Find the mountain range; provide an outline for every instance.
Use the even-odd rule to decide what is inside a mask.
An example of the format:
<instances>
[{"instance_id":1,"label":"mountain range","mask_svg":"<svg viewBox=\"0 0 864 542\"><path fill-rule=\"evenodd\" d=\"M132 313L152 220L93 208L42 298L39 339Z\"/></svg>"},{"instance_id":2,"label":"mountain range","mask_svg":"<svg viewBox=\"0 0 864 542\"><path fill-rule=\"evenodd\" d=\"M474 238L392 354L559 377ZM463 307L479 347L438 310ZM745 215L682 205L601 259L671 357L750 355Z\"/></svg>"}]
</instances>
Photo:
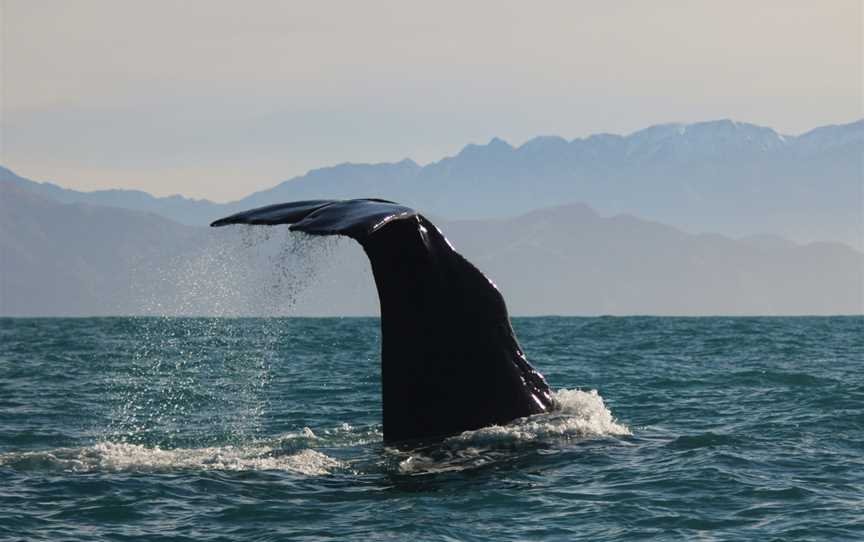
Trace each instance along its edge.
<instances>
[{"instance_id":1,"label":"mountain range","mask_svg":"<svg viewBox=\"0 0 864 542\"><path fill-rule=\"evenodd\" d=\"M290 233L285 227L243 227L214 229L180 224L153 213L80 203L63 203L8 182L0 182L0 316L160 315L375 315L379 308L369 265L360 247L352 241ZM798 244L768 235L734 240L717 234L694 235L672 227L626 215L603 217L585 204L571 204L532 211L509 219L436 221L457 249L500 286L513 315L595 315L602 314L715 315L864 314L864 254L838 243Z\"/></svg>"},{"instance_id":2,"label":"mountain range","mask_svg":"<svg viewBox=\"0 0 864 542\"><path fill-rule=\"evenodd\" d=\"M782 135L770 128L725 119L691 124L659 124L625 136L605 134L570 140L552 136L535 138L516 148L497 137L484 145L467 145L456 155L422 166L408 159L392 163L370 164L345 164L317 169L231 203L218 203L175 196L159 198L134 190L73 191L50 183L35 182L0 167L0 180L63 203L84 203L151 212L187 225L203 225L214 219L239 210L282 201L324 198L378 197L398 201L447 220L508 218L540 208L583 201L603 215L629 214L666 223L692 233L714 232L737 237L770 233L800 242L837 241L864 251L864 120L818 128L797 136Z\"/></svg>"}]
</instances>

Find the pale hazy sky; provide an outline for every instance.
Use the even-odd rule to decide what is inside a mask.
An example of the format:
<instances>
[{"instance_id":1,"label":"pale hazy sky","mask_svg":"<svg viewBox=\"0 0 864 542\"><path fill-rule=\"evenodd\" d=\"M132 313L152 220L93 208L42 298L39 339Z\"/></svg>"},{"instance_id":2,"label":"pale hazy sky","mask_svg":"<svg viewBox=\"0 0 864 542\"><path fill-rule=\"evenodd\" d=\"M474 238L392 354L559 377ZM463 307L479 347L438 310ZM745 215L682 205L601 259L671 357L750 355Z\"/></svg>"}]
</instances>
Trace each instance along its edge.
<instances>
[{"instance_id":1,"label":"pale hazy sky","mask_svg":"<svg viewBox=\"0 0 864 542\"><path fill-rule=\"evenodd\" d=\"M792 135L820 125L849 122L864 116L864 75L862 67L864 4L861 0L631 1L329 1L3 0L2 15L2 133L0 162L24 176L85 190L109 187L139 188L158 195L175 193L218 200L234 199L317 167L343 162L397 161L408 156L423 164L455 153L468 142L484 143L496 135L517 145L537 135L556 134L570 139L596 132L626 133L660 122L687 122L723 118L758 123Z\"/></svg>"}]
</instances>

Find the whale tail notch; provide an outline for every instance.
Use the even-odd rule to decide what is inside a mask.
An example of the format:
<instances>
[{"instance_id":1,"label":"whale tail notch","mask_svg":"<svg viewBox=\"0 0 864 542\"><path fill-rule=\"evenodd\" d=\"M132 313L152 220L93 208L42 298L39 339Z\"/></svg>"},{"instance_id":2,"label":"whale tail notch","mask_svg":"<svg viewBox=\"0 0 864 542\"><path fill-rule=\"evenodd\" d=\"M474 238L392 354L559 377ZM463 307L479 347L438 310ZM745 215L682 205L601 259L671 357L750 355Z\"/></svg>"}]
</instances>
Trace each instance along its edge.
<instances>
[{"instance_id":1,"label":"whale tail notch","mask_svg":"<svg viewBox=\"0 0 864 542\"><path fill-rule=\"evenodd\" d=\"M369 258L381 304L384 440L389 442L440 437L495 424L503 424L519 418L552 410L554 403L546 379L528 363L512 329L504 301L495 284L456 251L437 228L415 210L383 199L313 200L273 205L238 213L211 223L212 227L232 224L289 225L291 230L316 235L345 235L359 242Z\"/></svg>"}]
</instances>

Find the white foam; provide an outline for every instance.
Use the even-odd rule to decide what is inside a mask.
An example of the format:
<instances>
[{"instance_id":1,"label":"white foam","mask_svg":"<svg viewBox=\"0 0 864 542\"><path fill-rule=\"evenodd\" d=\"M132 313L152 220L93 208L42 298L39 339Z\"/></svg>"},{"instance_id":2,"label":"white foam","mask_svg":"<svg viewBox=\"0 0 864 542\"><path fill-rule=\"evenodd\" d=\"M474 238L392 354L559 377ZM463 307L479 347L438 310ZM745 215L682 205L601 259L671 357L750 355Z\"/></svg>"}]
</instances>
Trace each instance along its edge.
<instances>
[{"instance_id":1,"label":"white foam","mask_svg":"<svg viewBox=\"0 0 864 542\"><path fill-rule=\"evenodd\" d=\"M577 430L577 434L583 434L587 436L596 436L607 435L624 436L633 434L626 425L617 422L596 389L590 391L561 389L552 394L562 413L570 417L571 425Z\"/></svg>"},{"instance_id":2,"label":"white foam","mask_svg":"<svg viewBox=\"0 0 864 542\"><path fill-rule=\"evenodd\" d=\"M200 470L229 471L285 471L311 476L327 474L357 465L331 457L313 448L361 446L381 442L381 431L376 427L358 429L344 423L336 427L324 429L317 434L308 427L265 440L257 440L244 444L194 448L164 448L121 442L102 442L82 448L63 448L38 452L18 452L0 454L0 465L18 469L57 469L81 472ZM423 473L455 471L478 467L508 456L508 450L518 449L524 443L587 438L631 435L630 429L616 420L596 390L587 391L562 389L552 394L559 409L551 413L527 417L503 426L490 426L448 438L442 444L425 449L406 452L385 447L385 452L403 473Z\"/></svg>"},{"instance_id":3,"label":"white foam","mask_svg":"<svg viewBox=\"0 0 864 542\"><path fill-rule=\"evenodd\" d=\"M553 397L559 408L556 412L528 417L503 426L496 425L465 432L447 440L454 442L463 442L475 444L483 443L542 440L548 438L582 438L606 436L629 436L631 432L627 426L616 421L611 412L606 406L603 399L595 389L587 391L562 389L553 393Z\"/></svg>"},{"instance_id":4,"label":"white foam","mask_svg":"<svg viewBox=\"0 0 864 542\"><path fill-rule=\"evenodd\" d=\"M157 447L149 447L138 444L103 442L88 447L76 449L60 449L44 452L13 453L0 455L0 464L49 464L57 468L80 472L107 471L215 470L230 471L274 470L292 472L311 476L327 474L342 466L342 462L315 450L307 449L288 455L275 454L272 447L264 445L164 449Z\"/></svg>"},{"instance_id":5,"label":"white foam","mask_svg":"<svg viewBox=\"0 0 864 542\"><path fill-rule=\"evenodd\" d=\"M627 426L616 421L596 389L588 391L563 389L553 393L553 397L558 407L556 411L524 418L503 426L490 426L451 437L444 441L443 446L405 452L390 448L385 449L398 463L398 471L403 474L424 474L473 469L505 459L523 445L529 446L533 443L554 440L586 439L608 436L624 436L632 434Z\"/></svg>"}]
</instances>

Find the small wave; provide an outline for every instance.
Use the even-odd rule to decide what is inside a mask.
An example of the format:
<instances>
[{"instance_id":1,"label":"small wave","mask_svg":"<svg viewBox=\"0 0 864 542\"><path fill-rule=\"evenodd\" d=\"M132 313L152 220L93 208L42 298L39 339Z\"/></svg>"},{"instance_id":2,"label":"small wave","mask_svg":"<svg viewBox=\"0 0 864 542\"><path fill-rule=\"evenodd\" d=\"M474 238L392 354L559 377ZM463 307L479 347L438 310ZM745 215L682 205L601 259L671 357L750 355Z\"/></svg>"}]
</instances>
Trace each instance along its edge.
<instances>
[{"instance_id":1,"label":"small wave","mask_svg":"<svg viewBox=\"0 0 864 542\"><path fill-rule=\"evenodd\" d=\"M327 474L342 466L342 462L316 450L306 449L283 456L271 447L263 445L165 449L137 444L102 442L89 447L58 449L40 452L9 453L0 455L0 464L20 470L35 470L54 469L78 472L111 471L159 471L182 470L250 471L285 471L312 476Z\"/></svg>"},{"instance_id":2,"label":"small wave","mask_svg":"<svg viewBox=\"0 0 864 542\"><path fill-rule=\"evenodd\" d=\"M830 384L837 384L837 381L830 378L817 376L806 373L765 369L767 370L748 370L732 373L729 377L737 383L745 384L779 384L794 387L800 386L807 387L811 387Z\"/></svg>"},{"instance_id":3,"label":"small wave","mask_svg":"<svg viewBox=\"0 0 864 542\"><path fill-rule=\"evenodd\" d=\"M738 443L738 439L730 435L707 432L702 434L680 436L667 444L668 447L679 450L689 450L702 448L734 445Z\"/></svg>"},{"instance_id":4,"label":"small wave","mask_svg":"<svg viewBox=\"0 0 864 542\"><path fill-rule=\"evenodd\" d=\"M611 412L606 406L603 399L596 390L587 391L562 389L553 393L553 397L559 408L554 412L524 418L503 426L496 425L465 432L447 440L451 442L485 443L541 440L549 438L579 438L605 436L624 436L632 434L627 426L616 421Z\"/></svg>"},{"instance_id":5,"label":"small wave","mask_svg":"<svg viewBox=\"0 0 864 542\"><path fill-rule=\"evenodd\" d=\"M365 460L338 460L318 450L373 445L381 442L382 434L378 426L356 428L344 423L335 427L322 429L317 433L309 428L243 444L202 447L168 448L137 443L106 441L79 448L62 448L33 452L16 452L0 454L0 466L24 471L55 470L78 472L150 472L173 471L284 471L312 476L329 474L346 469L364 468ZM491 426L453 436L428 447L406 451L385 448L385 471L395 466L399 472L421 473L463 470L507 460L520 453L532 449L533 443L607 436L626 436L632 433L627 426L616 421L596 390L587 391L562 389L552 395L559 408L553 412L520 419L503 426Z\"/></svg>"},{"instance_id":6,"label":"small wave","mask_svg":"<svg viewBox=\"0 0 864 542\"><path fill-rule=\"evenodd\" d=\"M467 470L507 461L519 456L519 448L530 450L534 444L541 444L547 441L581 439L608 436L625 436L633 434L626 425L617 422L596 390L587 391L562 389L552 394L559 408L555 412L523 418L502 426L496 425L462 433L444 440L441 446L435 446L406 452L393 449L388 449L396 464L397 471L402 474L417 475Z\"/></svg>"},{"instance_id":7,"label":"small wave","mask_svg":"<svg viewBox=\"0 0 864 542\"><path fill-rule=\"evenodd\" d=\"M383 432L377 426L366 426L356 427L344 422L336 426L327 428L320 428L317 433L307 426L296 432L291 432L263 441L268 445L283 451L310 448L339 448L363 446L382 442Z\"/></svg>"}]
</instances>

